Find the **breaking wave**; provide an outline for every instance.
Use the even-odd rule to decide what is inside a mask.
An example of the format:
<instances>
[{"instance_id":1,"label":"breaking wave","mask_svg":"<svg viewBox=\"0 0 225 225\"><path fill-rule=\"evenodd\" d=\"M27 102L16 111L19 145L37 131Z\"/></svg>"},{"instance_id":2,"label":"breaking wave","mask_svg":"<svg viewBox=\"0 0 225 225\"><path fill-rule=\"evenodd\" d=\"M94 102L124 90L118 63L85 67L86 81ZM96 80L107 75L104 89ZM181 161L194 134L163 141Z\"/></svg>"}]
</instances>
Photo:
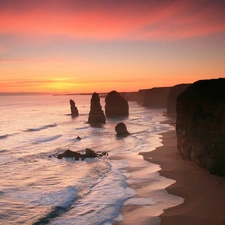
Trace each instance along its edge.
<instances>
[{"instance_id":1,"label":"breaking wave","mask_svg":"<svg viewBox=\"0 0 225 225\"><path fill-rule=\"evenodd\" d=\"M61 137L63 135L54 135L56 136L45 137L41 137L36 139L31 142L34 144L36 144L44 142L48 142L52 141Z\"/></svg>"},{"instance_id":2,"label":"breaking wave","mask_svg":"<svg viewBox=\"0 0 225 225\"><path fill-rule=\"evenodd\" d=\"M0 137L0 141L2 139L8 138L7 137L11 135L7 134L4 134L6 135L1 135Z\"/></svg>"},{"instance_id":3,"label":"breaking wave","mask_svg":"<svg viewBox=\"0 0 225 225\"><path fill-rule=\"evenodd\" d=\"M37 128L31 128L24 131L26 132L34 132L46 129L50 128L55 127L58 125L56 124L52 124L44 126Z\"/></svg>"},{"instance_id":4,"label":"breaking wave","mask_svg":"<svg viewBox=\"0 0 225 225\"><path fill-rule=\"evenodd\" d=\"M42 204L48 204L55 205L49 213L44 216L40 218L39 218L37 222L33 223L33 225L38 225L45 224L49 223L52 219L57 217L66 212L71 208L72 204L76 201L77 197L77 191L75 187L71 186L69 186L63 190L56 192L51 193L46 195L42 195L42 197L35 203L39 205Z\"/></svg>"}]
</instances>

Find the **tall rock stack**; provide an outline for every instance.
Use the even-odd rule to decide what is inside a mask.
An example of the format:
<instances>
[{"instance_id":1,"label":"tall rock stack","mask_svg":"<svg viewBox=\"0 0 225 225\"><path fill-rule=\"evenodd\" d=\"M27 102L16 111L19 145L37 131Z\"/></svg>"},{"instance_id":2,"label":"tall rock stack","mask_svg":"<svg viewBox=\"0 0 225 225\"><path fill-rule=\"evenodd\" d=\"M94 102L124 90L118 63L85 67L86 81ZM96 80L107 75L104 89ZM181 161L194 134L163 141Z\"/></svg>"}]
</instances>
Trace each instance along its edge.
<instances>
[{"instance_id":1,"label":"tall rock stack","mask_svg":"<svg viewBox=\"0 0 225 225\"><path fill-rule=\"evenodd\" d=\"M176 115L176 108L177 98L186 88L190 86L190 84L180 84L176 85L172 87L171 88L168 96L167 103L167 114L170 115Z\"/></svg>"},{"instance_id":2,"label":"tall rock stack","mask_svg":"<svg viewBox=\"0 0 225 225\"><path fill-rule=\"evenodd\" d=\"M100 99L98 94L97 93L93 93L91 100L91 106L89 114L88 123L93 124L98 124L105 123L106 121L106 119L100 103Z\"/></svg>"},{"instance_id":3,"label":"tall rock stack","mask_svg":"<svg viewBox=\"0 0 225 225\"><path fill-rule=\"evenodd\" d=\"M78 116L79 112L78 114L78 110L76 106L75 107L75 102L71 99L70 98L70 103L71 115L74 116Z\"/></svg>"},{"instance_id":4,"label":"tall rock stack","mask_svg":"<svg viewBox=\"0 0 225 225\"><path fill-rule=\"evenodd\" d=\"M177 122L176 126L177 138L178 144L177 142L178 149L182 156L196 162L200 165L210 170L210 172L218 175L225 176L225 81L224 77L219 79L197 81L186 89L186 90L177 97Z\"/></svg>"},{"instance_id":5,"label":"tall rock stack","mask_svg":"<svg viewBox=\"0 0 225 225\"><path fill-rule=\"evenodd\" d=\"M106 103L105 108L106 117L112 117L110 118L117 117L128 116L129 114L129 107L128 103L119 93L115 91L111 91L107 96L105 100Z\"/></svg>"}]
</instances>

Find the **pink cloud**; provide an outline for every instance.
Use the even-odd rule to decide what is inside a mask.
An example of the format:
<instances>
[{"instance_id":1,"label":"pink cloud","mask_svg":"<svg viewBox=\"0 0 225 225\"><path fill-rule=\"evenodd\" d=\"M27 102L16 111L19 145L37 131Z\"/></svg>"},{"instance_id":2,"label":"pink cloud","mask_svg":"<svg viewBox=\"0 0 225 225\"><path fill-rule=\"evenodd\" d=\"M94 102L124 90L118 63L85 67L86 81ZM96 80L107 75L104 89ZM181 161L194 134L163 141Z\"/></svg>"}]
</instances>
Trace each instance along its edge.
<instances>
[{"instance_id":1,"label":"pink cloud","mask_svg":"<svg viewBox=\"0 0 225 225\"><path fill-rule=\"evenodd\" d=\"M128 0L120 1L116 0L106 1L101 0L93 1L74 1L70 0L64 1L60 0L50 1L40 1L39 4L35 1L26 1L18 0L17 4L8 4L12 1L2 1L0 15L0 33L5 34L10 34L22 36L41 37L45 37L59 35L66 36L78 39L105 40L151 40L156 41L161 40L172 41L186 38L206 36L219 33L225 34L225 18L224 13L225 9L225 5L222 1L216 0L212 2L206 0L192 1L153 1L149 0L141 1Z\"/></svg>"}]
</instances>

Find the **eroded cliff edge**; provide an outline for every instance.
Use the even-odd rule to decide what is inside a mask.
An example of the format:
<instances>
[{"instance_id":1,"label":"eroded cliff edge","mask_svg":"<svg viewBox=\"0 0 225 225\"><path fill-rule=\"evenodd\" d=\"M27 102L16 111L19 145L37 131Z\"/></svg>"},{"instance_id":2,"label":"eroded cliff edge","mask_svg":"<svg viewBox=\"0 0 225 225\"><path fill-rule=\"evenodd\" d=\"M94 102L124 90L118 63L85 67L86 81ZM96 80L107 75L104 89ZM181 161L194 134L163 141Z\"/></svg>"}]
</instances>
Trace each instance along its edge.
<instances>
[{"instance_id":1,"label":"eroded cliff edge","mask_svg":"<svg viewBox=\"0 0 225 225\"><path fill-rule=\"evenodd\" d=\"M191 85L189 84L177 84L179 85L174 85L176 86L171 87L167 100L167 114L170 115L176 115L176 107L177 97L189 86Z\"/></svg>"},{"instance_id":2,"label":"eroded cliff edge","mask_svg":"<svg viewBox=\"0 0 225 225\"><path fill-rule=\"evenodd\" d=\"M177 99L177 105L176 109L177 113L177 121L176 125L177 139L178 143L177 144L178 149L184 158L187 158L210 170L210 172L218 175L225 176L225 78L219 78L221 79L205 80L198 81L186 88L185 91L180 94Z\"/></svg>"},{"instance_id":3,"label":"eroded cliff edge","mask_svg":"<svg viewBox=\"0 0 225 225\"><path fill-rule=\"evenodd\" d=\"M171 87L155 87L155 88L139 90L138 93L138 100L137 102L143 106L147 107L158 108L163 108L167 106L167 100Z\"/></svg>"}]
</instances>

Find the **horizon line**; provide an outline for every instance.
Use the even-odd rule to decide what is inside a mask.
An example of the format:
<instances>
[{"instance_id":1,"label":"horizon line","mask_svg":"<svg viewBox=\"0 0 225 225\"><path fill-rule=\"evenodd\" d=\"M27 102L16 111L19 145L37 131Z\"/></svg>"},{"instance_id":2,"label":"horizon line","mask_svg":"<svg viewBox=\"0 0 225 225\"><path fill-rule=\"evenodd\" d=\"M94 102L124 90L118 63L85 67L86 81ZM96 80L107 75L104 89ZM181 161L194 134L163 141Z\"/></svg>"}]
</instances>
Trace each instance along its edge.
<instances>
[{"instance_id":1,"label":"horizon line","mask_svg":"<svg viewBox=\"0 0 225 225\"><path fill-rule=\"evenodd\" d=\"M55 95L53 96L62 95L91 95L95 92L88 92L72 93L57 93L51 92L53 93L47 92L0 92L0 96L6 96L21 95L19 96L26 95ZM139 91L118 91L118 93L134 93ZM100 92L97 94L107 94L110 92Z\"/></svg>"}]
</instances>

